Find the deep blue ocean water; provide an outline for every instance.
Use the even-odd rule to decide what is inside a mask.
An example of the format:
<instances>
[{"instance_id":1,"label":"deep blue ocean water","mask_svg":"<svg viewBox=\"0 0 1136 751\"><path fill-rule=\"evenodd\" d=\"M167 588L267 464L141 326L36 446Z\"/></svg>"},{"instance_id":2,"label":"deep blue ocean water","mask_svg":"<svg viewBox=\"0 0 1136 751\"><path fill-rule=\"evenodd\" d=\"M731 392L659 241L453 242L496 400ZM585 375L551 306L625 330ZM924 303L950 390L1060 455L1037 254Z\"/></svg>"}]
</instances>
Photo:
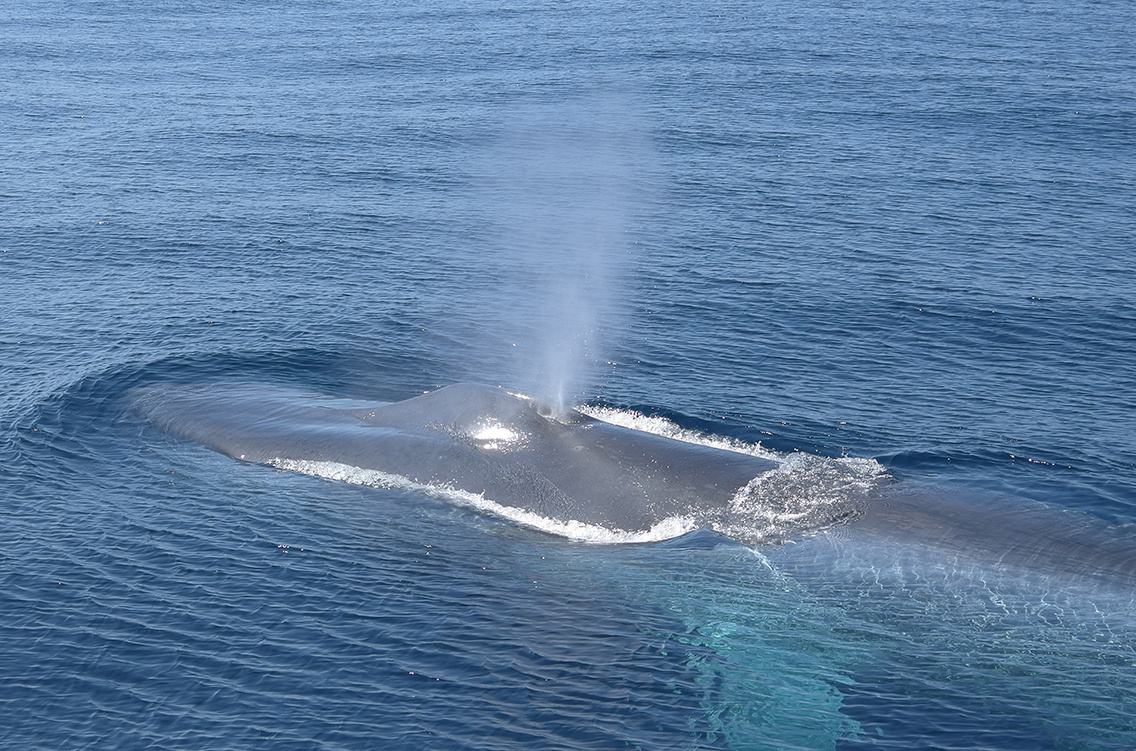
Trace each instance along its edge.
<instances>
[{"instance_id":1,"label":"deep blue ocean water","mask_svg":"<svg viewBox=\"0 0 1136 751\"><path fill-rule=\"evenodd\" d=\"M1013 567L991 550L939 549L908 541L906 529L847 544L842 527L764 545L705 530L648 544L588 545L409 490L370 487L239 463L156 430L131 407L131 389L152 384L235 382L386 401L470 379L540 393L563 381L566 400L788 455L873 460L889 484L931 503L977 498L976 538L1034 517L1090 532L1122 573L1136 530L1136 14L1129 1L869 3L853 3L81 3L0 2L0 745L6 748L1129 749L1136 746L1136 576L1093 579L1073 560ZM807 471L766 499L790 510L819 491Z\"/></svg>"}]
</instances>

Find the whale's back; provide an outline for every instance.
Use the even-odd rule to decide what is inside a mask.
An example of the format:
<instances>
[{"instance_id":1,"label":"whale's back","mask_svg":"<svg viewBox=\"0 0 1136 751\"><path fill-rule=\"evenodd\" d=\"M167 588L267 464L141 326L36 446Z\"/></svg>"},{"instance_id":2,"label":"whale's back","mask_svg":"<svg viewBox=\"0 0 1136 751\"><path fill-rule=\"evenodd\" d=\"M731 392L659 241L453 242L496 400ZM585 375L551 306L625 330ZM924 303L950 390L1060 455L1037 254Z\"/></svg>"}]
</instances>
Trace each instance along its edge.
<instances>
[{"instance_id":1,"label":"whale's back","mask_svg":"<svg viewBox=\"0 0 1136 751\"><path fill-rule=\"evenodd\" d=\"M543 413L537 402L497 388L475 384L458 384L395 403L348 402L294 391L249 387L183 386L151 387L137 393L137 404L153 420L171 432L244 461L274 464L284 461L332 462L401 476L416 483L454 488L546 516L627 530L643 530L670 516L690 515L727 506L741 487L776 464L753 456L682 442L601 422L573 410L555 417Z\"/></svg>"}]
</instances>

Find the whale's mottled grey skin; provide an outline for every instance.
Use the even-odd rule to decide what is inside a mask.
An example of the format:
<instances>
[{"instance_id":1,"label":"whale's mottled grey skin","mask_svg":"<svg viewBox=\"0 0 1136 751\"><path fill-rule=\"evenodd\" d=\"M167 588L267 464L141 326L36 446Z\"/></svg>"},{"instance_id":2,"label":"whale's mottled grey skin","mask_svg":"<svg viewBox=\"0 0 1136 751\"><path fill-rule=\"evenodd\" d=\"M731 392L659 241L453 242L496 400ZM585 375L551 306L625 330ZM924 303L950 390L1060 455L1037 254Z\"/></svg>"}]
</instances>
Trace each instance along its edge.
<instances>
[{"instance_id":1,"label":"whale's mottled grey skin","mask_svg":"<svg viewBox=\"0 0 1136 751\"><path fill-rule=\"evenodd\" d=\"M573 410L554 419L542 413L536 402L495 387L458 383L400 402L371 404L338 400L261 387L181 386L150 387L137 392L137 404L149 418L171 432L247 462L272 463L279 459L334 462L394 474L422 484L441 484L544 515L626 530L644 530L668 516L724 508L742 486L777 464L756 457L687 443L607 424Z\"/></svg>"}]
</instances>

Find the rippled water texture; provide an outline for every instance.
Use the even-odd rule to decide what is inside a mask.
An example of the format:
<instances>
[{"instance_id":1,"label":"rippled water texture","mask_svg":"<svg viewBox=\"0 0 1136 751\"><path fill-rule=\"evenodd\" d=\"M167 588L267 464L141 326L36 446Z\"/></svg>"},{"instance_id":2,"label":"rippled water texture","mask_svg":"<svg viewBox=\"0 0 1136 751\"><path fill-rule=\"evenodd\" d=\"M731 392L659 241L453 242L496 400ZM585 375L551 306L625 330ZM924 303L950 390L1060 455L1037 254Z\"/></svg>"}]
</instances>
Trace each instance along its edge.
<instances>
[{"instance_id":1,"label":"rippled water texture","mask_svg":"<svg viewBox=\"0 0 1136 751\"><path fill-rule=\"evenodd\" d=\"M0 3L0 565L0 745L6 748L1133 749L1136 741L1136 269L1130 256L1136 240L1136 13L1129 2L571 4L155 3ZM459 380L507 386L632 428L774 458L782 465L736 498L728 516L636 537L514 514L480 501L329 465L241 463L148 424L131 399L141 389L186 384L282 389L362 401L397 401Z\"/></svg>"}]
</instances>

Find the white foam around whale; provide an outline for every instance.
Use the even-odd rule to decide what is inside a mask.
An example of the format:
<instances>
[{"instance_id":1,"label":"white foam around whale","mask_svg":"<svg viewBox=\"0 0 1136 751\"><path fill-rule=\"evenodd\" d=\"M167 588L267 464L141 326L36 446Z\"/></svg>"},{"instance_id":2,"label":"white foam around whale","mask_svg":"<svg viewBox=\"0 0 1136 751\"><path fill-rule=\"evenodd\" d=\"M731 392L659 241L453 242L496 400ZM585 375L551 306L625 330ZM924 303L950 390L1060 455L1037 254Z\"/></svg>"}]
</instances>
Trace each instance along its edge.
<instances>
[{"instance_id":1,"label":"white foam around whale","mask_svg":"<svg viewBox=\"0 0 1136 751\"><path fill-rule=\"evenodd\" d=\"M769 450L760 443L750 443L731 438L708 434L684 428L664 417L647 415L631 410L588 405L581 405L574 408L579 412L599 420L622 427L642 432L649 433L684 442L753 456L774 461L782 461L788 454Z\"/></svg>"},{"instance_id":2,"label":"white foam around whale","mask_svg":"<svg viewBox=\"0 0 1136 751\"><path fill-rule=\"evenodd\" d=\"M696 528L693 518L679 516L666 518L646 530L638 531L619 530L573 520L554 519L523 509L498 503L481 495L446 486L419 483L398 475L332 462L297 460L278 458L268 463L275 468L357 485L418 492L501 517L524 526L579 542L598 544L619 544L656 542L680 536Z\"/></svg>"},{"instance_id":3,"label":"white foam around whale","mask_svg":"<svg viewBox=\"0 0 1136 751\"><path fill-rule=\"evenodd\" d=\"M515 523L575 541L598 544L619 544L656 542L680 536L701 526L750 543L780 541L824 528L841 519L853 504L861 501L888 476L885 469L875 460L858 458L829 458L798 452L776 452L760 445L686 429L667 419L626 410L586 405L576 408L586 415L618 426L692 444L741 453L777 462L778 466L738 490L725 513L715 517L670 516L644 530L617 529L570 519L557 519L446 485L419 483L399 475L335 462L277 458L268 463L276 468L352 484L419 492L510 520Z\"/></svg>"},{"instance_id":4,"label":"white foam around whale","mask_svg":"<svg viewBox=\"0 0 1136 751\"><path fill-rule=\"evenodd\" d=\"M576 409L594 418L623 427L693 444L749 455L777 462L777 467L756 477L737 492L731 501L728 512L717 518L704 520L704 524L722 534L749 542L774 542L815 532L839 522L866 500L869 494L889 478L886 469L875 459L850 457L832 458L800 452L780 452L764 447L760 442L752 443L687 429L665 418L617 408L583 405Z\"/></svg>"}]
</instances>

